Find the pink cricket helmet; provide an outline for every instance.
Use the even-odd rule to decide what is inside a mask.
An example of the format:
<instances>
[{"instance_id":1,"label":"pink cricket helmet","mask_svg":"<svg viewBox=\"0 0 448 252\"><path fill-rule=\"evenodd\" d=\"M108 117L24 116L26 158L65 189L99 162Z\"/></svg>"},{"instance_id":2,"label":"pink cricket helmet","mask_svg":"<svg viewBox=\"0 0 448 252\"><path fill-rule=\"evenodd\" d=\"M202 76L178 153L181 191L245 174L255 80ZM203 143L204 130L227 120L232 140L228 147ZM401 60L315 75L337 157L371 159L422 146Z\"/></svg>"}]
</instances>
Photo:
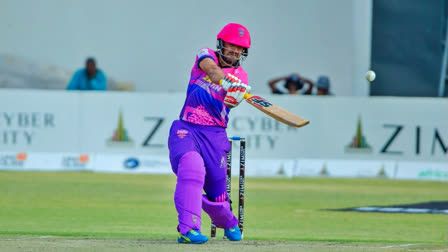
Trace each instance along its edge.
<instances>
[{"instance_id":1,"label":"pink cricket helmet","mask_svg":"<svg viewBox=\"0 0 448 252\"><path fill-rule=\"evenodd\" d=\"M250 48L251 42L251 40L249 32L243 25L235 23L229 23L218 33L217 38L219 41L220 39L223 41L246 48Z\"/></svg>"}]
</instances>

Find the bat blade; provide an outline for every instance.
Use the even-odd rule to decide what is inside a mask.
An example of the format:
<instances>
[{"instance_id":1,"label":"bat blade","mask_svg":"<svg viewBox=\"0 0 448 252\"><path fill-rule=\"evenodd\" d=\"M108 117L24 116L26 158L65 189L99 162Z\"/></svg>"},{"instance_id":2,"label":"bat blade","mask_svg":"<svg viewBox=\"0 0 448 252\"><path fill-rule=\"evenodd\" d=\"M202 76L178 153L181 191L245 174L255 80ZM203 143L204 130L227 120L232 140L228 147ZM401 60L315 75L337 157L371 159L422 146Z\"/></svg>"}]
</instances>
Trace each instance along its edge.
<instances>
[{"instance_id":1,"label":"bat blade","mask_svg":"<svg viewBox=\"0 0 448 252\"><path fill-rule=\"evenodd\" d=\"M302 127L309 124L309 120L305 119L294 114L278 106L259 96L250 95L246 93L244 97L247 102L269 116L281 122L293 127Z\"/></svg>"}]
</instances>

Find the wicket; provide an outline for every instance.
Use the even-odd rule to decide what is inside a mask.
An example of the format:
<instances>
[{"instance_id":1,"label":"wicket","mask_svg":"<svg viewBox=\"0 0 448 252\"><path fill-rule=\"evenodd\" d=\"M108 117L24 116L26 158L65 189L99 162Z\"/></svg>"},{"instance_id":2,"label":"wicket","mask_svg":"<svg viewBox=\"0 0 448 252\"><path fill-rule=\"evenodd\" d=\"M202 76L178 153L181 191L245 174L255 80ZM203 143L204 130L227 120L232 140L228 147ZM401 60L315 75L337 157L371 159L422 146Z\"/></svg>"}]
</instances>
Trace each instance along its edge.
<instances>
[{"instance_id":1,"label":"wicket","mask_svg":"<svg viewBox=\"0 0 448 252\"><path fill-rule=\"evenodd\" d=\"M240 155L239 159L240 163L239 174L239 195L238 218L238 226L240 229L243 238L243 230L244 224L243 226L244 216L244 204L245 182L245 162L246 142L245 138L239 137L229 137L230 145L230 149L226 156L227 162L227 169L226 188L229 200L231 204L231 183L232 149L232 141L240 141ZM211 237L214 238L216 237L216 227L212 221L211 226ZM230 205L230 209L232 210L232 205Z\"/></svg>"}]
</instances>

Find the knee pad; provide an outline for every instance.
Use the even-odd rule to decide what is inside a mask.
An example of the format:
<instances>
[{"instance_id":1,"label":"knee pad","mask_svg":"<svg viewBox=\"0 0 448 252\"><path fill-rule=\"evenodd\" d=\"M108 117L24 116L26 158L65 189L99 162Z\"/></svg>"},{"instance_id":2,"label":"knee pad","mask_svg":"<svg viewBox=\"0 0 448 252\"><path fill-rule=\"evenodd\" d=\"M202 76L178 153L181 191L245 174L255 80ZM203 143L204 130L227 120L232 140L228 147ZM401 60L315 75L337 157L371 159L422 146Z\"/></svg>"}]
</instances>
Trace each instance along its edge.
<instances>
[{"instance_id":1,"label":"knee pad","mask_svg":"<svg viewBox=\"0 0 448 252\"><path fill-rule=\"evenodd\" d=\"M177 183L174 198L175 205L178 212L179 228L180 232L184 234L191 229L195 229L200 230L201 224L201 219L202 193L205 177L205 169L203 160L198 152L188 152L183 155L179 161L177 176Z\"/></svg>"}]
</instances>

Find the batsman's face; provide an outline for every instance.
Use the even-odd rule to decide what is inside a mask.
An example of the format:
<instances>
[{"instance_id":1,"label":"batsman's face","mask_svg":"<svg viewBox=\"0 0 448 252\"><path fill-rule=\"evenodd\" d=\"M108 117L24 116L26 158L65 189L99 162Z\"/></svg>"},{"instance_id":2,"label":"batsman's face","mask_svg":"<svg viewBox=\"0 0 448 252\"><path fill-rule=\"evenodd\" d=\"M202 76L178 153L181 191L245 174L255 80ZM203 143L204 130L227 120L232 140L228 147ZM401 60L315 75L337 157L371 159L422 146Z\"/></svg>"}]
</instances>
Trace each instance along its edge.
<instances>
[{"instance_id":1,"label":"batsman's face","mask_svg":"<svg viewBox=\"0 0 448 252\"><path fill-rule=\"evenodd\" d=\"M224 57L226 62L232 64L236 63L240 58L242 54L244 48L240 46L224 42L223 45L222 53Z\"/></svg>"}]
</instances>

